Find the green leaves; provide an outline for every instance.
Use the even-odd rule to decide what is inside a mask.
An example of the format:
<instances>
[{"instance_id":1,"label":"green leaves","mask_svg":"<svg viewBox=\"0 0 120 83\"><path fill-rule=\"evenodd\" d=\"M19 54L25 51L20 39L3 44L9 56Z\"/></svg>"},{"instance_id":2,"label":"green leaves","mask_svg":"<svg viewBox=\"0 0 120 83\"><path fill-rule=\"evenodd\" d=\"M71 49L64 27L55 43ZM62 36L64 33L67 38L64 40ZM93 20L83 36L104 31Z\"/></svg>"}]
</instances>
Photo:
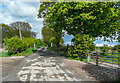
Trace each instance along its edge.
<instances>
[{"instance_id":1,"label":"green leaves","mask_svg":"<svg viewBox=\"0 0 120 83\"><path fill-rule=\"evenodd\" d=\"M44 15L46 16L42 16L46 19L44 22L45 26L52 28L55 32L60 32L60 34L62 30L66 30L68 34L76 36L74 35L79 34L84 34L89 35L93 37L102 37L102 36L106 37L110 37L114 35L115 35L118 30L119 24L120 23L119 18L120 12L119 14L120 8L115 5L119 3L115 2L70 2L72 3L66 2L58 2L56 3L43 3L41 4L38 16ZM48 11L46 13L46 10L50 10ZM83 22L83 25L80 24ZM42 13L44 12L45 14ZM45 5L47 6L44 6Z\"/></svg>"},{"instance_id":2,"label":"green leaves","mask_svg":"<svg viewBox=\"0 0 120 83\"><path fill-rule=\"evenodd\" d=\"M13 37L10 39L6 38L8 39L4 39L4 41L5 45L9 46L7 47L8 53L13 53L13 54L22 52L23 51L27 49L27 47L24 41L20 39L16 36L14 37Z\"/></svg>"},{"instance_id":3,"label":"green leaves","mask_svg":"<svg viewBox=\"0 0 120 83\"><path fill-rule=\"evenodd\" d=\"M24 51L28 48L33 47L35 43L36 48L37 47L44 43L41 42L41 40L33 38L23 38L23 40L22 40L16 36L14 37L13 37L9 39L8 38L4 39L4 42L7 47L8 52L9 54L13 54L20 53Z\"/></svg>"},{"instance_id":4,"label":"green leaves","mask_svg":"<svg viewBox=\"0 0 120 83\"><path fill-rule=\"evenodd\" d=\"M82 35L78 34L74 36L76 37L72 39L72 41L74 45L74 46L69 47L67 56L77 57L82 58L85 56L87 50L95 50L95 44L94 46L93 41L90 36L89 38L89 35L84 35L86 34Z\"/></svg>"}]
</instances>

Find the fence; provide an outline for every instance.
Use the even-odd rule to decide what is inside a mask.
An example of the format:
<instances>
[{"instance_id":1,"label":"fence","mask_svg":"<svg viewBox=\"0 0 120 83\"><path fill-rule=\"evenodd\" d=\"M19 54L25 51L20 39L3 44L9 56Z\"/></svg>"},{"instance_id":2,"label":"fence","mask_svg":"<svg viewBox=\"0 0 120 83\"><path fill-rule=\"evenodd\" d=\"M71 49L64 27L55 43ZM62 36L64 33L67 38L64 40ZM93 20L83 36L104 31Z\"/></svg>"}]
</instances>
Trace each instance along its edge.
<instances>
[{"instance_id":1,"label":"fence","mask_svg":"<svg viewBox=\"0 0 120 83\"><path fill-rule=\"evenodd\" d=\"M114 70L120 72L120 67L119 69L120 65L120 53L109 53L103 52L97 53L93 52L95 53L90 53L91 57L90 63L91 63L104 67L108 69Z\"/></svg>"}]
</instances>

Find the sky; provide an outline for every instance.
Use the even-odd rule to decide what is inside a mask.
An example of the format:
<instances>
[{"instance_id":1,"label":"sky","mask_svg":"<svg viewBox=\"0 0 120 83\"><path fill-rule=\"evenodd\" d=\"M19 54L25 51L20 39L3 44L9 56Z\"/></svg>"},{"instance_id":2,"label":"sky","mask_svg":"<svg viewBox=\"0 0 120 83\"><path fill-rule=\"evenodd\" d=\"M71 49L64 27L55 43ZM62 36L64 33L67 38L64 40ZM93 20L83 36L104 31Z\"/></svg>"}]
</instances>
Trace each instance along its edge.
<instances>
[{"instance_id":1,"label":"sky","mask_svg":"<svg viewBox=\"0 0 120 83\"><path fill-rule=\"evenodd\" d=\"M39 0L34 0L34 3L33 0L29 0L29 2L25 0L0 0L0 23L8 24L8 25L13 22L20 21L29 22L30 26L31 24L32 30L33 31L38 33L36 38L40 38L41 39L42 37L41 30L43 26L43 19L41 18L37 18L37 16L40 4ZM96 45L97 46L103 46L103 44L108 44L108 46L113 46L118 44L118 43L114 41L115 42L107 42L100 40L98 40L94 42ZM63 38L65 42L65 44L71 44L71 39L74 37L71 35L65 35Z\"/></svg>"}]
</instances>

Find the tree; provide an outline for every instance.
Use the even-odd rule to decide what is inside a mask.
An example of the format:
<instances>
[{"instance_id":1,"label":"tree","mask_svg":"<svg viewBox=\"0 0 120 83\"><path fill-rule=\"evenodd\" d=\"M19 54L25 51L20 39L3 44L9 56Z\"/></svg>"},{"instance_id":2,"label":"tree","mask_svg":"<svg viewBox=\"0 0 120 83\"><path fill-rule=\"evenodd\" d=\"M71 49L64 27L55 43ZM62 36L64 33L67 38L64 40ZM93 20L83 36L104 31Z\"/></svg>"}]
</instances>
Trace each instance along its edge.
<instances>
[{"instance_id":1,"label":"tree","mask_svg":"<svg viewBox=\"0 0 120 83\"><path fill-rule=\"evenodd\" d=\"M56 44L56 39L57 38L53 37L50 39L50 43L54 44L55 46Z\"/></svg>"},{"instance_id":2,"label":"tree","mask_svg":"<svg viewBox=\"0 0 120 83\"><path fill-rule=\"evenodd\" d=\"M31 32L31 35L34 39L37 35L37 33L32 31Z\"/></svg>"},{"instance_id":3,"label":"tree","mask_svg":"<svg viewBox=\"0 0 120 83\"><path fill-rule=\"evenodd\" d=\"M119 54L120 50L120 45L116 45L113 47L112 48L113 51L117 51Z\"/></svg>"},{"instance_id":4,"label":"tree","mask_svg":"<svg viewBox=\"0 0 120 83\"><path fill-rule=\"evenodd\" d=\"M105 44L104 45L102 49L102 52L108 52L110 49L111 48L107 46L109 45Z\"/></svg>"},{"instance_id":5,"label":"tree","mask_svg":"<svg viewBox=\"0 0 120 83\"><path fill-rule=\"evenodd\" d=\"M42 29L42 33L43 39L46 44L50 46L50 41L49 43L50 40L54 35L53 29L52 31L50 28L43 27Z\"/></svg>"},{"instance_id":6,"label":"tree","mask_svg":"<svg viewBox=\"0 0 120 83\"><path fill-rule=\"evenodd\" d=\"M63 38L61 38L60 41L61 44L65 43L64 42Z\"/></svg>"},{"instance_id":7,"label":"tree","mask_svg":"<svg viewBox=\"0 0 120 83\"><path fill-rule=\"evenodd\" d=\"M57 45L57 39L54 37L53 36L50 40L50 43L54 43L52 44ZM64 42L63 38L60 39L60 44L63 44Z\"/></svg>"},{"instance_id":8,"label":"tree","mask_svg":"<svg viewBox=\"0 0 120 83\"><path fill-rule=\"evenodd\" d=\"M3 43L3 39L6 37L10 38L11 37L13 36L13 29L9 29L11 28L7 25L2 23L3 24L0 24L1 31L2 41Z\"/></svg>"},{"instance_id":9,"label":"tree","mask_svg":"<svg viewBox=\"0 0 120 83\"><path fill-rule=\"evenodd\" d=\"M59 17L59 19L57 20L57 21L52 22L52 21L50 22L50 20L46 18L47 15L46 14L49 14L51 11L49 12L49 10L46 9L50 6L51 7L55 4L55 2L50 2L51 3L43 2L43 4L41 4L39 12L40 12L38 15L38 17L45 17L46 19L44 21L43 23L44 23L44 26L47 27L51 28L54 32L55 33L55 37L57 40L56 40L56 44L58 48L60 46L60 40L64 33L62 32L62 26L61 25L59 25L59 23L58 22L60 22L60 19L63 19ZM57 23L54 25L54 23ZM47 12L45 13L45 12ZM40 14L40 13L42 13ZM53 25L52 24L53 23ZM56 17L57 18L57 17ZM53 19L54 20L54 19ZM59 20L59 21L58 20ZM51 23L52 22L52 23ZM61 27L60 26L61 26Z\"/></svg>"},{"instance_id":10,"label":"tree","mask_svg":"<svg viewBox=\"0 0 120 83\"><path fill-rule=\"evenodd\" d=\"M68 34L71 34L75 36L76 34L80 34L82 35L84 34L89 35L93 37L105 37L105 40L108 37L113 38L114 35L116 38L116 32L118 29L117 25L120 23L119 21L118 21L120 17L119 18L120 13L119 12L120 8L115 5L118 5L118 2L68 2L58 2L54 3L44 2L46 3L42 3L40 6L38 17L44 17L44 25L48 26L54 30L55 31L61 34L62 30L66 30Z\"/></svg>"},{"instance_id":11,"label":"tree","mask_svg":"<svg viewBox=\"0 0 120 83\"><path fill-rule=\"evenodd\" d=\"M59 47L60 43L62 42L62 44L64 40L60 40L62 39L62 34L64 33L59 33L50 28L46 27L43 27L42 30L43 39L46 44L50 46L51 44L52 43L53 43L57 46Z\"/></svg>"},{"instance_id":12,"label":"tree","mask_svg":"<svg viewBox=\"0 0 120 83\"><path fill-rule=\"evenodd\" d=\"M2 27L0 27L0 45L2 45Z\"/></svg>"},{"instance_id":13,"label":"tree","mask_svg":"<svg viewBox=\"0 0 120 83\"><path fill-rule=\"evenodd\" d=\"M68 49L68 54L66 55L71 56L76 58L79 57L81 59L85 57L85 55L87 52L88 49L89 51L94 44L93 43L94 39L93 41L89 35L85 35L85 34L81 36L82 35L78 34L75 36L76 37L72 39L73 45L74 46L70 46Z\"/></svg>"},{"instance_id":14,"label":"tree","mask_svg":"<svg viewBox=\"0 0 120 83\"><path fill-rule=\"evenodd\" d=\"M32 37L36 36L36 33L31 31L32 28L29 23L25 22L19 22L21 21L18 22L14 22L10 24L10 27L14 29L13 30L17 31L14 35L18 34L16 35L20 37L19 33L18 33L21 29L21 33L23 37L29 37L34 36Z\"/></svg>"},{"instance_id":15,"label":"tree","mask_svg":"<svg viewBox=\"0 0 120 83\"><path fill-rule=\"evenodd\" d=\"M31 37L31 36L35 38L36 37L36 33L32 31L31 32L31 27L29 23L23 22L14 22L9 25L3 24L4 23L0 24L0 26L2 30L2 40L6 37L9 38L14 37L12 36L16 36L20 37L19 31L19 27L20 27L21 33L23 37ZM2 42L3 42L4 41L2 41Z\"/></svg>"}]
</instances>

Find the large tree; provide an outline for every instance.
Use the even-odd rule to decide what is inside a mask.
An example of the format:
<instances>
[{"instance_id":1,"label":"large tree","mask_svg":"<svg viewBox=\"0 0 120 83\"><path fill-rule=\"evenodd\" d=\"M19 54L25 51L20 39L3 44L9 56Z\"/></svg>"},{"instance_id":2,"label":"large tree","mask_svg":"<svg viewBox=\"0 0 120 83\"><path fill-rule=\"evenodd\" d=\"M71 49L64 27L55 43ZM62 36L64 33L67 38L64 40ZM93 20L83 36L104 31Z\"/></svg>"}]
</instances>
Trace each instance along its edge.
<instances>
[{"instance_id":1,"label":"large tree","mask_svg":"<svg viewBox=\"0 0 120 83\"><path fill-rule=\"evenodd\" d=\"M12 37L14 33L12 28L11 30L10 27L7 25L2 23L1 25L0 23L1 33L2 41L3 43L3 38L8 37L8 38Z\"/></svg>"},{"instance_id":2,"label":"large tree","mask_svg":"<svg viewBox=\"0 0 120 83\"><path fill-rule=\"evenodd\" d=\"M32 31L31 32L31 27L29 23L25 22L14 22L9 25L5 24L4 23L0 24L0 26L2 33L1 31L2 35L2 41L3 39L3 38L7 37L8 38L12 38L10 37L16 36L20 37L19 30L21 30L21 35L24 37L32 37L30 36L35 37L36 37L36 33Z\"/></svg>"},{"instance_id":3,"label":"large tree","mask_svg":"<svg viewBox=\"0 0 120 83\"><path fill-rule=\"evenodd\" d=\"M89 35L93 37L108 37L113 38L113 36L116 37L116 34L120 26L118 26L120 22L119 23L120 15L120 10L119 6L115 6L119 3L117 2L56 2L58 3L52 2L43 2L45 3L41 3L39 12L38 16L39 18L42 17L44 18L44 25L47 26L48 26L56 31L56 32L60 33L63 31L61 30L66 30L68 34L71 34L75 36L76 34L80 34L82 35L84 34Z\"/></svg>"},{"instance_id":4,"label":"large tree","mask_svg":"<svg viewBox=\"0 0 120 83\"><path fill-rule=\"evenodd\" d=\"M31 31L32 28L28 22L24 22L18 21L20 22L14 22L9 25L9 27L16 31L17 32L13 34L16 35L20 36L18 32L19 32L20 29L21 31L21 33L23 37L29 37L33 36L31 35L36 36L35 34L37 33Z\"/></svg>"}]
</instances>

